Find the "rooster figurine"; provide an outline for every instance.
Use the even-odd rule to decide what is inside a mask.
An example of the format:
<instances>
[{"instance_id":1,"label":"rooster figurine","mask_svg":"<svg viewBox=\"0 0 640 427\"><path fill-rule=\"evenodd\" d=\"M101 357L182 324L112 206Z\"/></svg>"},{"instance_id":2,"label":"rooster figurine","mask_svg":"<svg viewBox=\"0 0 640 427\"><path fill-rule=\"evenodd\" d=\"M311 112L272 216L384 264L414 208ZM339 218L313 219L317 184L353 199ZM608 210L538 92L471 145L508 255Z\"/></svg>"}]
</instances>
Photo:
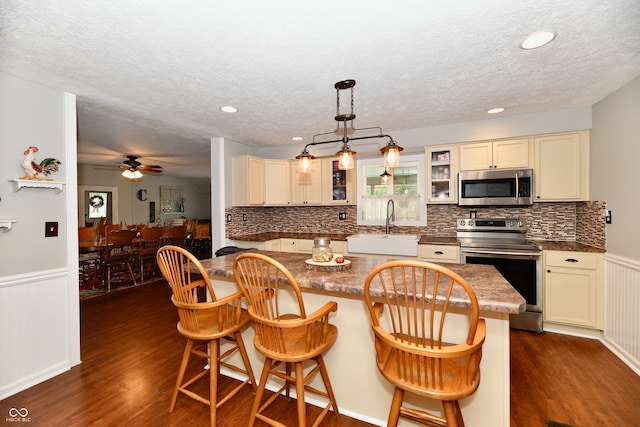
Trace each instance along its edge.
<instances>
[{"instance_id":1,"label":"rooster figurine","mask_svg":"<svg viewBox=\"0 0 640 427\"><path fill-rule=\"evenodd\" d=\"M51 179L45 178L39 178L39 174L46 176L58 171L61 162L59 160L52 158L47 158L41 161L40 164L36 163L34 153L39 152L38 148L34 146L30 146L24 151L24 155L21 162L21 166L25 171L26 175L18 179L37 180L44 180L51 181Z\"/></svg>"}]
</instances>

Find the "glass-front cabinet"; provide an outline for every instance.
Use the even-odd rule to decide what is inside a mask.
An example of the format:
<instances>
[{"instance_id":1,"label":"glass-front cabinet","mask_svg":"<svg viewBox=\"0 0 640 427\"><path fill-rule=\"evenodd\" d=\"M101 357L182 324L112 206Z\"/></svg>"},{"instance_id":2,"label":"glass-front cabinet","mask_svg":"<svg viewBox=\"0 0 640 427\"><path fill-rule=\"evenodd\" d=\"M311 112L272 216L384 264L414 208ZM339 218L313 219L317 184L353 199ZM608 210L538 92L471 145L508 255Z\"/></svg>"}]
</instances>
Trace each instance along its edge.
<instances>
[{"instance_id":1,"label":"glass-front cabinet","mask_svg":"<svg viewBox=\"0 0 640 427\"><path fill-rule=\"evenodd\" d=\"M327 158L322 160L323 200L323 204L328 205L336 204L351 205L356 204L354 170L345 171L338 168L338 158Z\"/></svg>"},{"instance_id":2,"label":"glass-front cabinet","mask_svg":"<svg viewBox=\"0 0 640 427\"><path fill-rule=\"evenodd\" d=\"M425 147L425 155L427 163L426 183L427 185L427 203L439 203L443 204L450 203L457 203L458 199L457 193L458 155L458 146L448 145L450 146L431 146Z\"/></svg>"}]
</instances>

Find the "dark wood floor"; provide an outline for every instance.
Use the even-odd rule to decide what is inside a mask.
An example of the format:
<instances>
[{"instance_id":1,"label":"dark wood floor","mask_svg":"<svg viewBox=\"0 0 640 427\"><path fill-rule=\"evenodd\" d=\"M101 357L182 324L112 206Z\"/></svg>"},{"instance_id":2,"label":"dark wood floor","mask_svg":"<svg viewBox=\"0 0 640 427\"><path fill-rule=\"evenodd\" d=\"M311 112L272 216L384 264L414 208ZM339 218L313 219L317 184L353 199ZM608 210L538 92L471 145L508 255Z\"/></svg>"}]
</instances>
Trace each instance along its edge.
<instances>
[{"instance_id":1,"label":"dark wood floor","mask_svg":"<svg viewBox=\"0 0 640 427\"><path fill-rule=\"evenodd\" d=\"M31 426L163 426L208 425L208 411L204 405L181 396L173 413L168 412L170 394L185 341L176 332L177 313L170 302L170 288L161 281L81 303L81 332L82 364L61 375L6 399L0 402L0 419L8 417L10 408L28 408ZM540 335L521 331L512 331L512 398L511 426L545 426L548 419L579 427L600 426L640 426L640 378L597 341L545 333ZM249 386L245 387L239 396L220 408L218 426L246 426L253 395ZM274 410L285 424L295 425L295 403L281 398ZM322 426L361 427L369 424L343 416L338 419L329 413ZM234 380L226 380L226 386L232 385ZM317 408L309 407L310 412L317 413Z\"/></svg>"}]
</instances>

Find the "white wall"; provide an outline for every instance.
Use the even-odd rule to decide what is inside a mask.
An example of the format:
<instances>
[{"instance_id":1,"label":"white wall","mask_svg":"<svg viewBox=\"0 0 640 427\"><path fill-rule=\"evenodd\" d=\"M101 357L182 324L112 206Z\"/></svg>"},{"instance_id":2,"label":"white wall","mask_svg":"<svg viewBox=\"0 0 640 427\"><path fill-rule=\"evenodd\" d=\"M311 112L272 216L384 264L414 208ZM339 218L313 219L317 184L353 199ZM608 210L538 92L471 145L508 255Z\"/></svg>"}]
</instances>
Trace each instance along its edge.
<instances>
[{"instance_id":1,"label":"white wall","mask_svg":"<svg viewBox=\"0 0 640 427\"><path fill-rule=\"evenodd\" d=\"M638 225L638 214L640 210L640 191L638 185L640 173L640 75L593 106L593 129L591 137L591 176L590 182L592 199L605 201L608 209L612 211L612 224L607 225L607 249L608 253L640 262L640 233Z\"/></svg>"},{"instance_id":2,"label":"white wall","mask_svg":"<svg viewBox=\"0 0 640 427\"><path fill-rule=\"evenodd\" d=\"M109 186L118 188L118 218L120 222L125 222L129 224L138 223L145 223L149 221L149 202L156 201L156 217L163 222L184 216L189 219L211 219L210 200L210 188L202 186L199 181L162 175L145 174L143 178L136 181L128 180L122 177L118 169L107 170L88 165L78 165L78 185ZM160 209L160 185L181 187L185 201L185 212L178 215L162 215ZM147 189L147 201L141 201L135 197L138 189Z\"/></svg>"},{"instance_id":3,"label":"white wall","mask_svg":"<svg viewBox=\"0 0 640 427\"><path fill-rule=\"evenodd\" d=\"M0 73L0 190L0 219L16 219L11 230L0 230L0 399L52 377L79 363L79 303L78 299L77 248L69 243L77 241L75 212L77 208L75 159L76 125L75 96L50 89ZM67 183L62 192L39 188L23 188L17 193L11 180L25 175L19 165L25 148L32 145L39 147L36 160L40 161L46 157L54 157L62 161L61 170L52 177L56 180ZM58 222L58 236L44 238L46 221Z\"/></svg>"}]
</instances>

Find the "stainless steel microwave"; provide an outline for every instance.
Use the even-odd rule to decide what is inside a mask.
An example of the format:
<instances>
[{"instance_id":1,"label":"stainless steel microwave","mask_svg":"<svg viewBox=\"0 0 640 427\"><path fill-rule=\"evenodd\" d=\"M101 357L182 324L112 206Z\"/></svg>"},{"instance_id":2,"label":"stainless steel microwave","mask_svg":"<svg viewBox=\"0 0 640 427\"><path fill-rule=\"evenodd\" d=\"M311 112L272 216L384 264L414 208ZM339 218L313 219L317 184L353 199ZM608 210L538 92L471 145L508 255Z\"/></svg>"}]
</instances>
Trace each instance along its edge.
<instances>
[{"instance_id":1,"label":"stainless steel microwave","mask_svg":"<svg viewBox=\"0 0 640 427\"><path fill-rule=\"evenodd\" d=\"M507 170L496 170L464 171L459 173L459 206L499 206L522 205L531 205L533 200L532 194L533 178L533 169L511 169Z\"/></svg>"}]
</instances>

